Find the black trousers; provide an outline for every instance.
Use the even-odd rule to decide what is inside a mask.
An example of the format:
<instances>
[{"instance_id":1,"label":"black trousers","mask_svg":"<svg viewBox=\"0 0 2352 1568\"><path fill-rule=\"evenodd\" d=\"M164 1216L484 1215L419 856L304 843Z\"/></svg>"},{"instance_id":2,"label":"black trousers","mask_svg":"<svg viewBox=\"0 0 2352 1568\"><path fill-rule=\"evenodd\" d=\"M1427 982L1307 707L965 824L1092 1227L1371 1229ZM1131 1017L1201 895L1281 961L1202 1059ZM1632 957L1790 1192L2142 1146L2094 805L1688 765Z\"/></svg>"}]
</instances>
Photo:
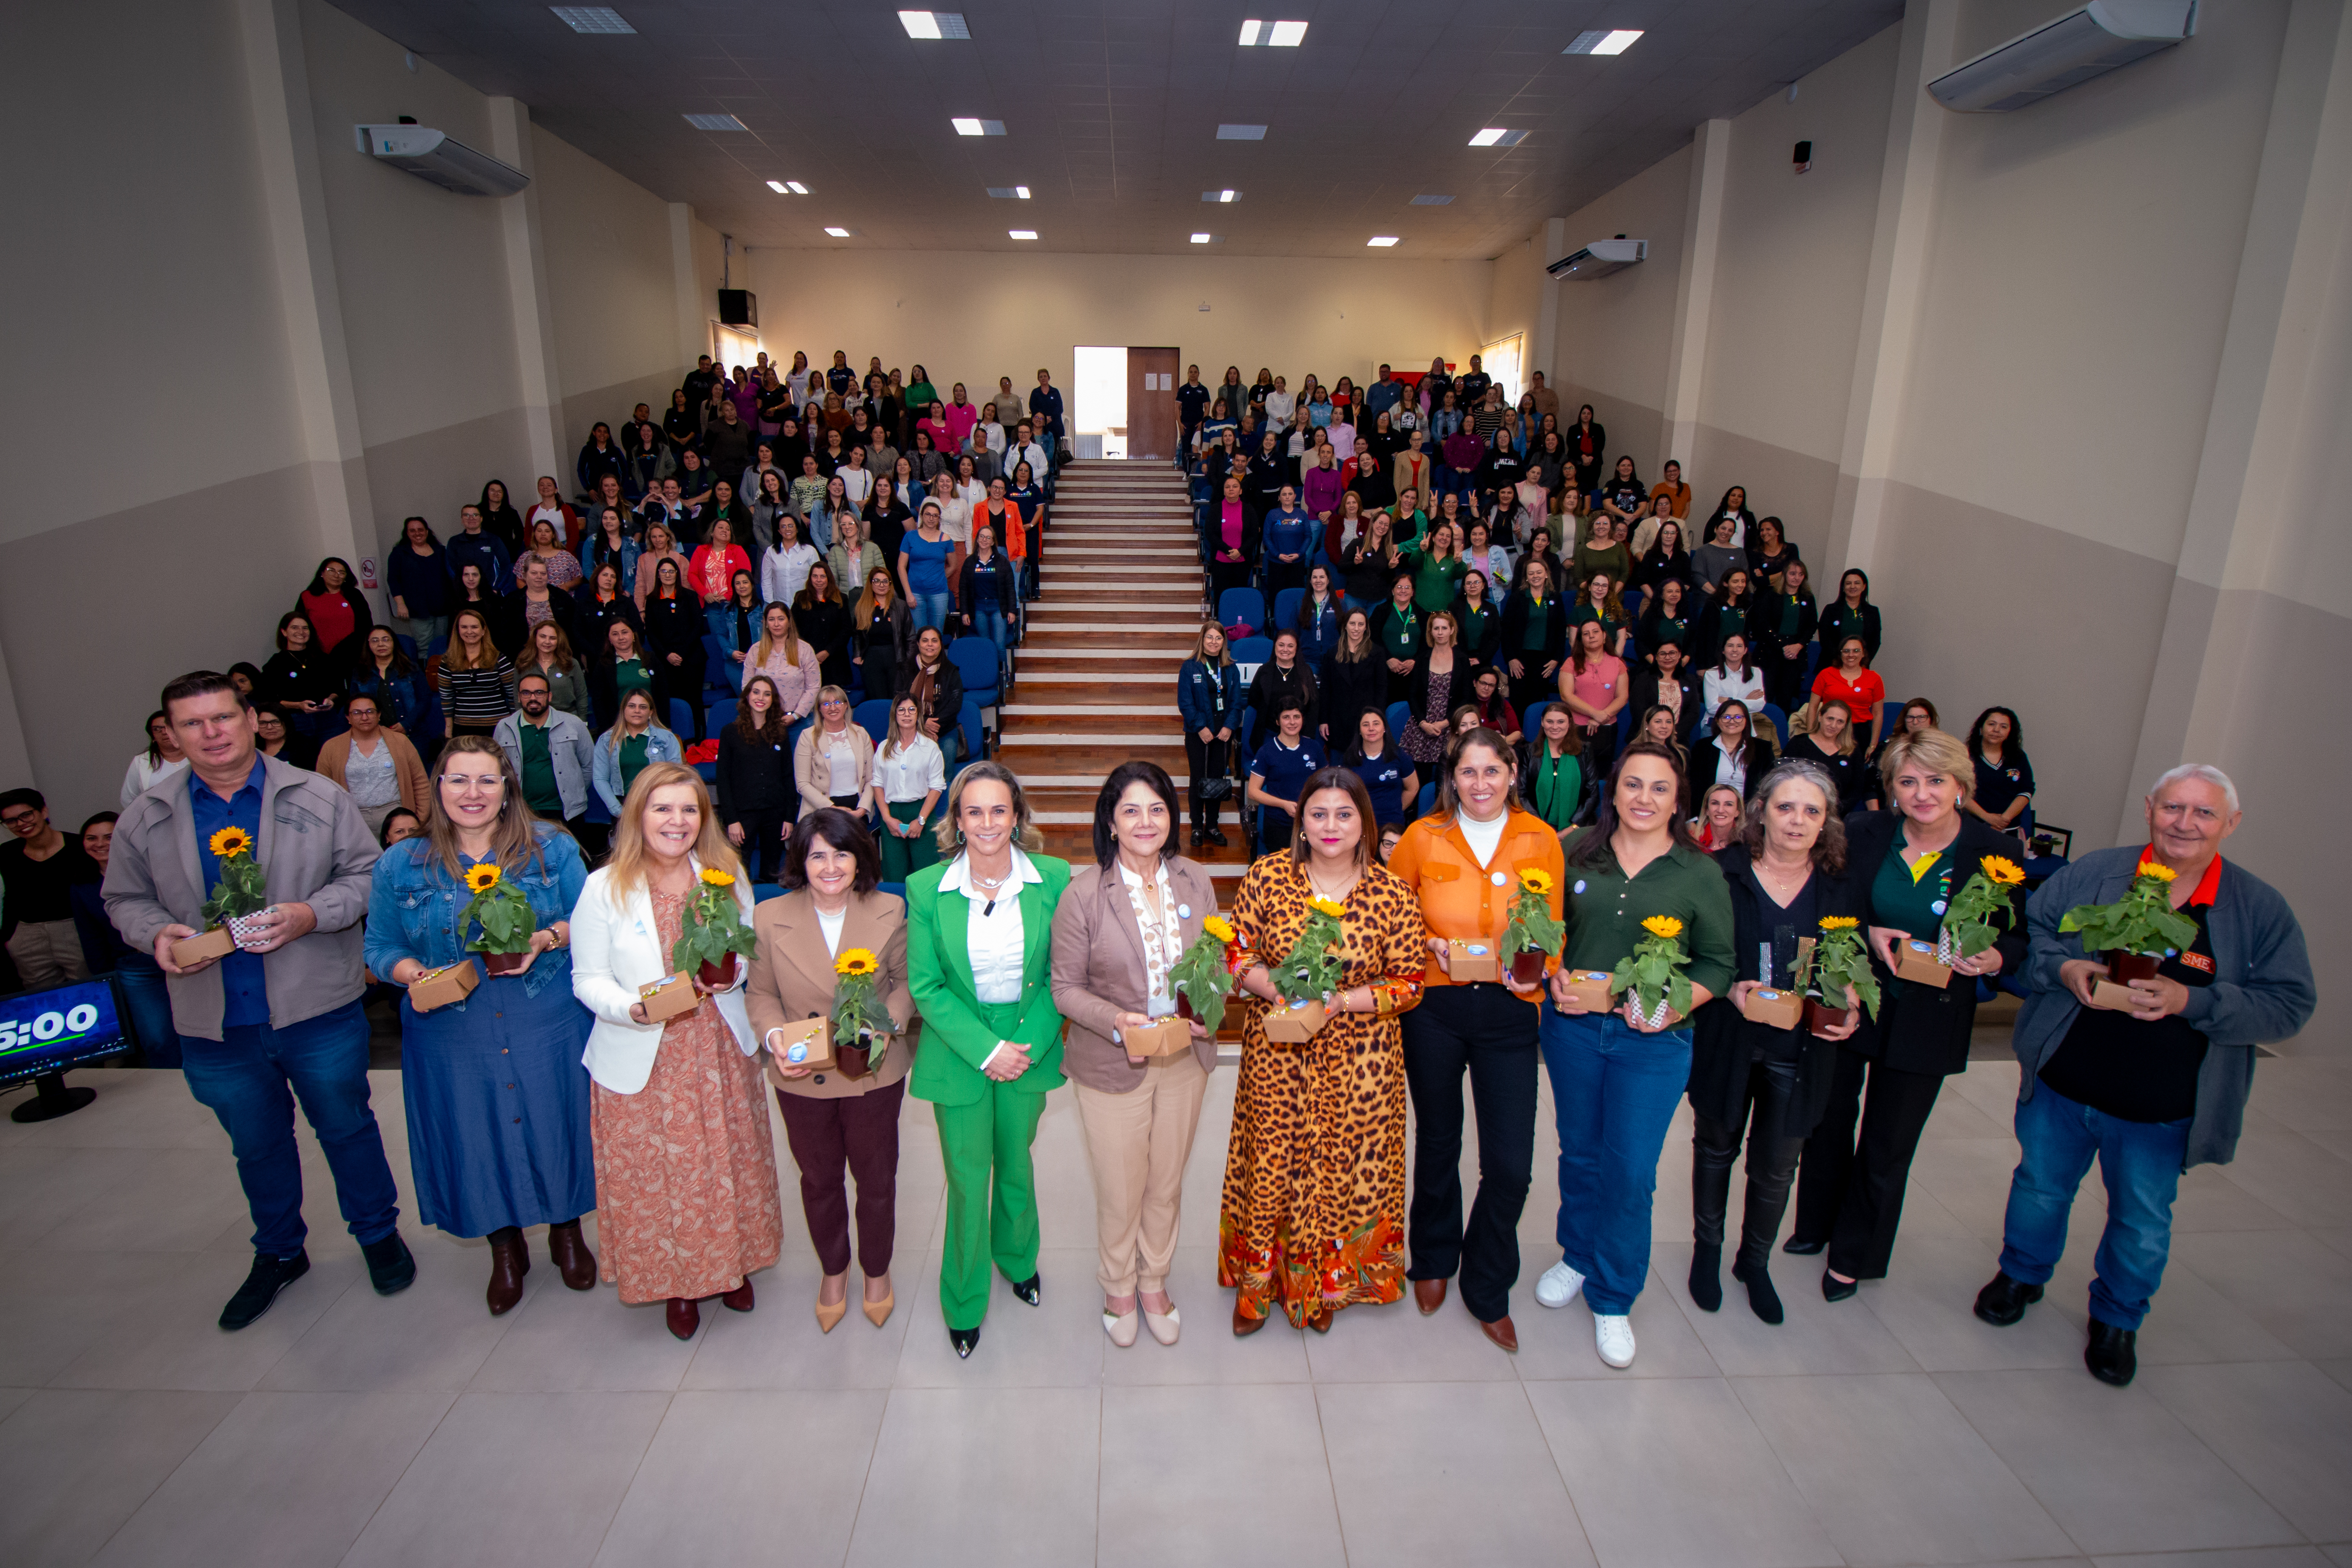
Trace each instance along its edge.
<instances>
[{"instance_id":1,"label":"black trousers","mask_svg":"<svg viewBox=\"0 0 2352 1568\"><path fill-rule=\"evenodd\" d=\"M1206 780L1227 777L1230 766L1231 740L1202 742L1197 730L1186 731L1185 743L1188 762L1192 825L1196 828L1218 826L1223 802L1203 800L1202 787Z\"/></svg>"},{"instance_id":2,"label":"black trousers","mask_svg":"<svg viewBox=\"0 0 2352 1568\"><path fill-rule=\"evenodd\" d=\"M736 817L745 835L740 847L746 870L752 871L754 882L776 882L779 879L783 861L784 831L793 818L793 814L783 806L740 811Z\"/></svg>"},{"instance_id":3,"label":"black trousers","mask_svg":"<svg viewBox=\"0 0 2352 1568\"><path fill-rule=\"evenodd\" d=\"M1738 1158L1743 1128L1747 1130L1746 1196L1738 1258L1752 1268L1767 1266L1781 1222L1804 1139L1772 1135L1782 1125L1796 1086L1796 1063L1753 1058L1738 1120L1727 1124L1704 1115L1696 1118L1693 1141L1694 1243L1701 1248L1723 1246L1733 1162Z\"/></svg>"},{"instance_id":4,"label":"black trousers","mask_svg":"<svg viewBox=\"0 0 2352 1568\"><path fill-rule=\"evenodd\" d=\"M1523 716L1533 703L1559 700L1557 683L1558 670L1556 666L1549 679L1542 674L1542 658L1523 653L1519 656L1524 674L1507 678L1511 702ZM1507 673L1509 654L1497 655L1504 669Z\"/></svg>"},{"instance_id":5,"label":"black trousers","mask_svg":"<svg viewBox=\"0 0 2352 1568\"><path fill-rule=\"evenodd\" d=\"M1416 1124L1412 1196L1408 1217L1409 1278L1443 1279L1459 1274L1463 1301L1482 1322L1506 1317L1520 1266L1517 1228L1531 1182L1539 1058L1537 1005L1517 999L1500 984L1433 987L1402 1021L1406 1073ZM1465 1221L1460 1172L1465 1068L1474 1100L1479 1148L1479 1186Z\"/></svg>"},{"instance_id":6,"label":"black trousers","mask_svg":"<svg viewBox=\"0 0 2352 1568\"><path fill-rule=\"evenodd\" d=\"M1910 1165L1941 1087L1944 1076L1904 1072L1841 1047L1826 1111L1803 1148L1793 1235L1798 1239L1828 1243L1827 1266L1844 1278L1864 1279L1885 1278L1899 1221Z\"/></svg>"}]
</instances>

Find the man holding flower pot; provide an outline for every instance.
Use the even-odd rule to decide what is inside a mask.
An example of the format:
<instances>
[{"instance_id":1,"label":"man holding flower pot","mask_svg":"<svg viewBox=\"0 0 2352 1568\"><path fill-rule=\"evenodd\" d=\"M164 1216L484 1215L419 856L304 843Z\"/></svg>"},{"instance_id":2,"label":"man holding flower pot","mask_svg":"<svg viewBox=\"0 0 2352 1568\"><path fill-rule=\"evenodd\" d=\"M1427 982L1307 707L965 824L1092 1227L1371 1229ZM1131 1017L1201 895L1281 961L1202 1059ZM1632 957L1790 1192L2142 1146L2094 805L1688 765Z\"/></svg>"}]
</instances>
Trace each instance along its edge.
<instances>
[{"instance_id":1,"label":"man holding flower pot","mask_svg":"<svg viewBox=\"0 0 2352 1568\"><path fill-rule=\"evenodd\" d=\"M293 1131L293 1102L299 1098L334 1177L340 1206L379 1294L392 1295L414 1281L415 1263L396 1231L397 1194L368 1097L369 1026L362 1009L363 928L378 848L351 796L318 774L257 755L256 717L228 676L199 670L164 687L161 705L192 765L184 787L158 788L134 801L119 821L103 889L108 916L127 942L151 949L167 981L189 1089L228 1131L255 1225L252 1269L220 1315L223 1329L241 1330L264 1313L285 1287L308 1271L299 1153ZM203 907L219 887L224 864L247 856L263 870L270 903L236 921L237 947L224 957L178 965L173 943L201 934Z\"/></svg>"},{"instance_id":2,"label":"man holding flower pot","mask_svg":"<svg viewBox=\"0 0 2352 1568\"><path fill-rule=\"evenodd\" d=\"M2184 1169L2232 1159L2251 1085L2254 1044L2289 1038L2307 1021L2316 1003L2314 980L2299 921L2280 893L2218 853L2242 818L2235 785L2215 767L2189 763L2163 774L2146 800L2148 842L2086 854L2043 884L2028 902L2030 995L2017 1020L2013 1044L2021 1071L2015 1129L2021 1151L2009 1195L1999 1272L1976 1298L1975 1314L1996 1326L2015 1323L2042 1295L2063 1249L2072 1199L2095 1154L2107 1192L2107 1214L2091 1282L2085 1365L2097 1379L2121 1387L2136 1373L2136 1335L2168 1262L2172 1204ZM2129 1006L2102 1005L2096 998L2110 966L2084 952L2079 928L2095 929L2144 882L2162 886L2164 901L2193 928L2193 935L2164 953L2154 975L2128 983Z\"/></svg>"}]
</instances>

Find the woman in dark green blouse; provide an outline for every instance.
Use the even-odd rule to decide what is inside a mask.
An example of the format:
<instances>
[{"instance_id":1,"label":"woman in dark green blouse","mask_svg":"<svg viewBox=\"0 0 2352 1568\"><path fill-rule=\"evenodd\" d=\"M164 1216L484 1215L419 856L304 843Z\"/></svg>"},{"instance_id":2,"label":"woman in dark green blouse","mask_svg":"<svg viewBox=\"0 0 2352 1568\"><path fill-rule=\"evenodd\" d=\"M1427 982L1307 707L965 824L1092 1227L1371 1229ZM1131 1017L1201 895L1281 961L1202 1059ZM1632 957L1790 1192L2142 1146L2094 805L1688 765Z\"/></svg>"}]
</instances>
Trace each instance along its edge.
<instances>
[{"instance_id":1,"label":"woman in dark green blouse","mask_svg":"<svg viewBox=\"0 0 2352 1568\"><path fill-rule=\"evenodd\" d=\"M1720 868L1693 843L1679 809L1685 789L1682 763L1670 747L1635 740L1616 761L1593 826L1565 837L1567 944L1539 1028L1559 1130L1560 1206L1557 1232L1564 1258L1538 1281L1537 1300L1548 1309L1564 1307L1581 1290L1594 1313L1596 1349L1610 1366L1630 1365L1635 1348L1629 1315L1648 1272L1655 1169L1692 1064L1690 1019L1678 1015L1655 1026L1637 1018L1627 1002L1606 1013L1589 1013L1569 986L1571 971L1612 971L1646 937L1643 921L1661 915L1678 921L1694 1009L1727 989L1734 973L1731 904Z\"/></svg>"}]
</instances>

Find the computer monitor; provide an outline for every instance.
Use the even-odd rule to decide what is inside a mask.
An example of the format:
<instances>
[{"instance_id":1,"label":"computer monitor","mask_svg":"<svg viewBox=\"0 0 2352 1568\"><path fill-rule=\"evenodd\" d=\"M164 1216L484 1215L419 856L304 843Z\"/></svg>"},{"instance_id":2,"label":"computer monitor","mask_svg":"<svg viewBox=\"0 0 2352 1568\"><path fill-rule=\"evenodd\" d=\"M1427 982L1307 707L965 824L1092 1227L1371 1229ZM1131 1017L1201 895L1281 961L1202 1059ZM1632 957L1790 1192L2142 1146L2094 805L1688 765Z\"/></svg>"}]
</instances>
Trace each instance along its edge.
<instances>
[{"instance_id":1,"label":"computer monitor","mask_svg":"<svg viewBox=\"0 0 2352 1568\"><path fill-rule=\"evenodd\" d=\"M34 1079L37 1097L14 1109L14 1121L40 1121L80 1109L97 1097L93 1088L66 1086L62 1074L70 1067L131 1050L135 1044L111 976L101 976L91 981L0 998L0 1084Z\"/></svg>"}]
</instances>

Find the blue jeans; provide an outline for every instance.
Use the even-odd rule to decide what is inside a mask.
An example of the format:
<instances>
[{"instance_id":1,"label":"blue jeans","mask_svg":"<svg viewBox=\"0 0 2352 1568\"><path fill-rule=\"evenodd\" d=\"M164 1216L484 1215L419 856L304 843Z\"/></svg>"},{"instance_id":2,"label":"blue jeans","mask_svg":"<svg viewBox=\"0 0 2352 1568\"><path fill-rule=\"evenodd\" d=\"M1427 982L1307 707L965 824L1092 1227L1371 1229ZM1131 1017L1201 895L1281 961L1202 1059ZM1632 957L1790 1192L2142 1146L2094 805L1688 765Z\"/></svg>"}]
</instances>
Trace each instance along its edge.
<instances>
[{"instance_id":1,"label":"blue jeans","mask_svg":"<svg viewBox=\"0 0 2352 1568\"><path fill-rule=\"evenodd\" d=\"M1012 630L1007 617L1000 606L992 604L976 606L972 614L972 632L992 641L999 651L1000 672L1012 646Z\"/></svg>"},{"instance_id":2,"label":"blue jeans","mask_svg":"<svg viewBox=\"0 0 2352 1568\"><path fill-rule=\"evenodd\" d=\"M298 1096L332 1173L341 1213L352 1236L363 1245L383 1239L396 1229L397 1194L369 1098L369 1024L359 1000L280 1030L265 1024L225 1027L222 1041L183 1036L184 1074L194 1098L213 1111L231 1139L240 1178L254 1219L256 1252L283 1258L301 1251L305 1239L300 1159L292 1120Z\"/></svg>"},{"instance_id":3,"label":"blue jeans","mask_svg":"<svg viewBox=\"0 0 2352 1568\"><path fill-rule=\"evenodd\" d=\"M2107 1192L2107 1218L2096 1253L2089 1300L2091 1319L2120 1329L2137 1330L2160 1283L2168 1256L2171 1216L2190 1125L2189 1119L2155 1124L2125 1121L2074 1101L2037 1081L2032 1098L2018 1105L2013 1124L2021 1151L2007 1205L2000 1269L2015 1279L2046 1285L2064 1248L2072 1201L2095 1154Z\"/></svg>"},{"instance_id":4,"label":"blue jeans","mask_svg":"<svg viewBox=\"0 0 2352 1568\"><path fill-rule=\"evenodd\" d=\"M175 1032L165 977L152 961L134 952L119 957L115 973L146 1068L176 1068L183 1065L180 1037Z\"/></svg>"},{"instance_id":5,"label":"blue jeans","mask_svg":"<svg viewBox=\"0 0 2352 1568\"><path fill-rule=\"evenodd\" d=\"M1658 1034L1639 1034L1615 1015L1563 1016L1547 1003L1541 1007L1540 1043L1551 1086L1559 1143L1558 1239L1568 1265L1585 1277L1584 1296L1596 1315L1627 1315L1646 1279L1650 1260L1653 1201L1657 1163L1673 1118L1688 1081L1693 1051L1688 1027Z\"/></svg>"},{"instance_id":6,"label":"blue jeans","mask_svg":"<svg viewBox=\"0 0 2352 1568\"><path fill-rule=\"evenodd\" d=\"M947 593L916 593L911 595L911 623L913 630L918 631L927 626L938 627L947 634L953 596Z\"/></svg>"}]
</instances>

